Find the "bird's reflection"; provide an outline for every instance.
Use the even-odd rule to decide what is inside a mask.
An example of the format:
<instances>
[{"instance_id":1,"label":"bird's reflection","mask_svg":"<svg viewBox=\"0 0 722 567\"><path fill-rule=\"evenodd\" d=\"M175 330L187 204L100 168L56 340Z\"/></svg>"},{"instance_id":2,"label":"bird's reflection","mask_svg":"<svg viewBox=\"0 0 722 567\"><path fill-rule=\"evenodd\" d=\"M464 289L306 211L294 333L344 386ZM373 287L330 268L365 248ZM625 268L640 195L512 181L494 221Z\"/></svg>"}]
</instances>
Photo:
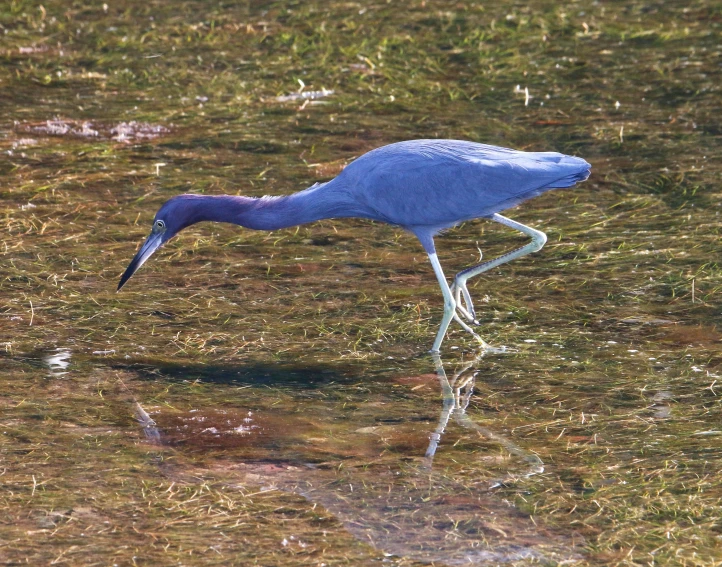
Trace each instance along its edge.
<instances>
[{"instance_id":1,"label":"bird's reflection","mask_svg":"<svg viewBox=\"0 0 722 567\"><path fill-rule=\"evenodd\" d=\"M440 384L443 403L438 425L434 432L430 436L430 441L425 456L425 464L427 469L431 468L437 449L452 415L458 424L465 428L476 432L480 435L503 446L509 453L521 459L528 464L528 472L523 476L530 476L542 473L544 469L544 464L538 455L520 447L508 438L476 423L465 413L474 392L475 381L478 373L477 364L488 351L482 349L470 361L464 362L449 381L440 355L435 353L431 355ZM500 486L507 479L496 481L491 487ZM517 475L509 475L510 478Z\"/></svg>"},{"instance_id":2,"label":"bird's reflection","mask_svg":"<svg viewBox=\"0 0 722 567\"><path fill-rule=\"evenodd\" d=\"M352 535L388 555L449 566L571 561L577 558L574 539L538 524L495 490L479 490L480 478L488 478L489 470L480 463L478 470L456 461L460 449L444 445L444 438L454 423L503 448L524 466L521 473L501 472L502 479L491 481L491 489L543 472L543 461L506 437L474 422L467 412L474 394L475 380L482 375L480 360L484 351L457 367L450 379L438 354L430 360L441 387L442 403L437 426L421 444L413 442L428 434L405 421L405 408L388 402L403 399L390 395L385 382L378 382L374 400L367 400L360 418L381 420L378 410L383 406L384 434L376 438L366 431L380 426L358 429L358 420L342 428L329 425L339 414L330 412L303 422L278 410L256 409L253 420L259 426L247 435L239 435L236 420L248 415L248 402L220 407L194 408L173 418L157 406L146 411L133 395L135 415L149 443L171 447L175 457L159 460L160 471L169 481L193 483L209 474L230 490L279 491L297 494L332 513ZM443 453L450 458L434 468L434 457ZM336 382L328 388L344 388L343 383ZM308 401L308 389L302 398Z\"/></svg>"}]
</instances>

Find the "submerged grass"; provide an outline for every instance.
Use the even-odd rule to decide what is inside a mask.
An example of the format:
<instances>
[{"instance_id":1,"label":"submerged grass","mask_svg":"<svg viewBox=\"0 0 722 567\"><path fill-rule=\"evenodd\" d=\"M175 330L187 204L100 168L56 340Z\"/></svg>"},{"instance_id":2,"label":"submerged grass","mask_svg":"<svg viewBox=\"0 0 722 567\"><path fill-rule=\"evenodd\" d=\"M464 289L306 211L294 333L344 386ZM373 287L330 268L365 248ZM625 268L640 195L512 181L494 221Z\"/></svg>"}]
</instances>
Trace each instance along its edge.
<instances>
[{"instance_id":1,"label":"submerged grass","mask_svg":"<svg viewBox=\"0 0 722 567\"><path fill-rule=\"evenodd\" d=\"M0 6L0 152L0 340L1 472L0 562L7 564L401 565L436 564L719 565L722 517L720 423L720 265L720 9L715 3L453 3L439 0L350 3L276 2L135 2L97 4L13 0ZM446 430L430 473L420 462L440 412L434 367L424 355L436 330L442 303L428 262L414 238L393 227L358 220L328 221L268 234L215 225L193 227L174 240L117 295L114 287L162 201L179 192L286 194L333 176L349 161L378 145L416 137L462 138L533 150L555 150L584 156L594 165L591 179L575 190L547 194L510 215L549 233L544 251L470 282L486 340L511 351L475 362L476 390L467 412L475 422L540 455L547 471L528 478L499 444L453 422ZM449 274L521 241L503 228L468 222L438 239L440 257ZM214 434L250 411L263 426L260 438ZM449 369L470 357L468 337L454 328L446 342ZM162 445L147 440L132 414L139 402L156 422ZM510 470L518 474L490 492L489 485Z\"/></svg>"}]
</instances>

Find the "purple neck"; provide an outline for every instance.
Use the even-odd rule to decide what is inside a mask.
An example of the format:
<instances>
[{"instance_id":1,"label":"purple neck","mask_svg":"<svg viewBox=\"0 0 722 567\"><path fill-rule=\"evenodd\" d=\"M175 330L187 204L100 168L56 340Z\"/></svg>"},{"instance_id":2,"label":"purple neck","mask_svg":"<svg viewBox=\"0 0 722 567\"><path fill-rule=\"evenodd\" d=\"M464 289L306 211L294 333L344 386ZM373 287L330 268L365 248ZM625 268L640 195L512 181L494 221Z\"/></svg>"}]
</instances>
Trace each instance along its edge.
<instances>
[{"instance_id":1,"label":"purple neck","mask_svg":"<svg viewBox=\"0 0 722 567\"><path fill-rule=\"evenodd\" d=\"M359 214L349 202L346 193L330 187L331 183L314 186L304 191L287 196L254 198L241 196L220 195L216 196L194 195L182 195L183 206L187 208L187 217L191 224L204 221L226 222L257 230L273 230L313 222L321 219L356 216Z\"/></svg>"}]
</instances>

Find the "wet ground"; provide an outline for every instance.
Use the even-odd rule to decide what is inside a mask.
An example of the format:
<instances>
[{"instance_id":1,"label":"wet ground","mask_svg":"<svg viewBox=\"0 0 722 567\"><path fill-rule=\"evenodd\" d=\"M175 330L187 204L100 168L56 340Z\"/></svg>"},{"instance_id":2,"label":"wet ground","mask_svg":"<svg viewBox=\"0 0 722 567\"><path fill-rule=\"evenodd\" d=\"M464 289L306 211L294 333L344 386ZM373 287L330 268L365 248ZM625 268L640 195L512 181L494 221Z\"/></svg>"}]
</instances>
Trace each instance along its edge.
<instances>
[{"instance_id":1,"label":"wet ground","mask_svg":"<svg viewBox=\"0 0 722 567\"><path fill-rule=\"evenodd\" d=\"M460 3L429 0L390 3L138 2L90 4L46 1L0 4L0 549L0 565L715 565L722 561L722 443L720 293L722 13L716 3ZM219 225L195 225L167 245L117 294L117 282L163 200L178 193L287 194L333 176L359 154L388 142L421 137L461 138L530 150L554 150L581 156L593 164L592 178L573 190L551 192L507 214L549 234L544 250L471 281L485 340L504 351L479 354L469 336L453 325L439 360L428 355L443 304L429 262L414 238L393 227L357 220L334 220L268 234ZM438 238L439 258L449 273L507 250L524 239L502 227L481 221L463 225Z\"/></svg>"}]
</instances>

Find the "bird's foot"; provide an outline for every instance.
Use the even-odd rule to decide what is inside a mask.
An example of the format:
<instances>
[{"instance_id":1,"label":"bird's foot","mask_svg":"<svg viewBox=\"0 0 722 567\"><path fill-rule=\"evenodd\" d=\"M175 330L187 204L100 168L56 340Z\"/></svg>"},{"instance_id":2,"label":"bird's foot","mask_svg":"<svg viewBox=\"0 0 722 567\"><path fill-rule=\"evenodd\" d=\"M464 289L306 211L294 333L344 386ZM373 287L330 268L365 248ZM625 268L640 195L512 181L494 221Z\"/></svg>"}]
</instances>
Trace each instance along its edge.
<instances>
[{"instance_id":1,"label":"bird's foot","mask_svg":"<svg viewBox=\"0 0 722 567\"><path fill-rule=\"evenodd\" d=\"M462 306L457 306L457 311L468 321L478 327L481 323L475 318L475 314L468 311Z\"/></svg>"},{"instance_id":2,"label":"bird's foot","mask_svg":"<svg viewBox=\"0 0 722 567\"><path fill-rule=\"evenodd\" d=\"M479 342L481 352L484 353L494 350L494 347L493 347L488 343L482 339L479 335L474 334L474 338Z\"/></svg>"},{"instance_id":3,"label":"bird's foot","mask_svg":"<svg viewBox=\"0 0 722 567\"><path fill-rule=\"evenodd\" d=\"M465 330L469 333L478 341L482 348L485 348L489 346L478 334L461 319L457 313L454 313L453 319Z\"/></svg>"},{"instance_id":4,"label":"bird's foot","mask_svg":"<svg viewBox=\"0 0 722 567\"><path fill-rule=\"evenodd\" d=\"M460 283L455 280L450 287L451 292L455 299L456 309L461 315L471 323L478 326L480 323L476 318L473 303L469 293L464 284ZM462 293L466 308L462 304L461 299Z\"/></svg>"}]
</instances>

